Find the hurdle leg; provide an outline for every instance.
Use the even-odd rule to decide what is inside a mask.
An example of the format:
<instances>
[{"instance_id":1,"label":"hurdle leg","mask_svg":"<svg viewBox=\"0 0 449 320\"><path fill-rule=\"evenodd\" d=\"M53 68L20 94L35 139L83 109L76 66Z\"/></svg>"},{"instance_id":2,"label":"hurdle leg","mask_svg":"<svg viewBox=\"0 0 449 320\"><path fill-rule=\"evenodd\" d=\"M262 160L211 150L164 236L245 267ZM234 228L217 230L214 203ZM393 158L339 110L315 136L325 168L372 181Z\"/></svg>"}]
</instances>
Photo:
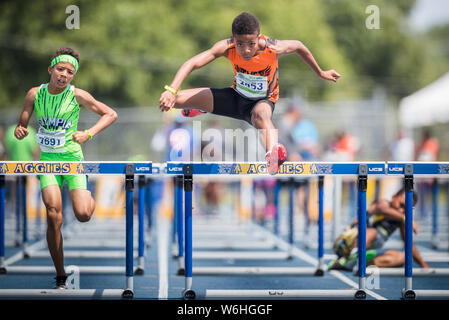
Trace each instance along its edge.
<instances>
[{"instance_id":1,"label":"hurdle leg","mask_svg":"<svg viewBox=\"0 0 449 320\"><path fill-rule=\"evenodd\" d=\"M0 274L6 274L5 257L5 175L0 175Z\"/></svg>"},{"instance_id":2,"label":"hurdle leg","mask_svg":"<svg viewBox=\"0 0 449 320\"><path fill-rule=\"evenodd\" d=\"M432 241L431 239L433 249L437 249L438 247L438 241L437 237L438 233L438 202L439 188L438 181L435 177L433 180L432 187Z\"/></svg>"},{"instance_id":3,"label":"hurdle leg","mask_svg":"<svg viewBox=\"0 0 449 320\"><path fill-rule=\"evenodd\" d=\"M176 176L172 179L173 183L173 216L172 237L172 252L173 258L177 259L177 252L176 254L177 249L176 244L177 246L176 240L178 236L177 232L178 228L177 230L178 209L177 205L178 201L177 181L177 176Z\"/></svg>"},{"instance_id":4,"label":"hurdle leg","mask_svg":"<svg viewBox=\"0 0 449 320\"><path fill-rule=\"evenodd\" d=\"M402 291L402 295L403 299L411 300L416 298L416 294L412 288L412 279L413 255L412 251L413 245L413 182L413 165L406 165L404 170L405 176L404 175L405 198L405 268L404 272L405 280L405 287Z\"/></svg>"},{"instance_id":5,"label":"hurdle leg","mask_svg":"<svg viewBox=\"0 0 449 320\"><path fill-rule=\"evenodd\" d=\"M148 234L149 234L147 246L148 248L151 244L151 232L153 220L153 203L152 188L153 180L149 177L146 181L146 196L147 222Z\"/></svg>"},{"instance_id":6,"label":"hurdle leg","mask_svg":"<svg viewBox=\"0 0 449 320\"><path fill-rule=\"evenodd\" d=\"M279 197L281 189L281 186L278 179L276 179L276 181L274 193L274 202L275 210L273 228L273 232L277 237L279 234L279 214L280 216L279 207Z\"/></svg>"},{"instance_id":7,"label":"hurdle leg","mask_svg":"<svg viewBox=\"0 0 449 320\"><path fill-rule=\"evenodd\" d=\"M184 251L184 244L183 240L184 234L183 230L184 226L183 215L184 217L183 194L184 189L183 182L183 176L175 176L175 194L176 192L175 200L176 198L175 207L175 214L177 222L176 226L177 230L178 252L178 275L184 275L185 270Z\"/></svg>"},{"instance_id":8,"label":"hurdle leg","mask_svg":"<svg viewBox=\"0 0 449 320\"><path fill-rule=\"evenodd\" d=\"M138 237L139 241L138 248L138 265L135 271L135 275L140 275L144 274L144 249L145 245L144 240L145 230L144 226L145 204L145 176L139 174L138 183L138 214L139 228Z\"/></svg>"},{"instance_id":9,"label":"hurdle leg","mask_svg":"<svg viewBox=\"0 0 449 320\"><path fill-rule=\"evenodd\" d=\"M21 198L22 199L21 203L22 225L22 236L23 250L23 254L24 258L28 258L29 256L28 251L27 253L28 241L28 228L27 213L26 188L27 178L26 176L22 176L18 178L21 180L20 188Z\"/></svg>"},{"instance_id":10,"label":"hurdle leg","mask_svg":"<svg viewBox=\"0 0 449 320\"><path fill-rule=\"evenodd\" d=\"M309 180L307 180L305 184L305 191L303 207L305 219L304 230L304 241L307 245L308 240L310 223L309 210L308 206L309 196L309 190L310 192L309 185Z\"/></svg>"},{"instance_id":11,"label":"hurdle leg","mask_svg":"<svg viewBox=\"0 0 449 320\"><path fill-rule=\"evenodd\" d=\"M16 179L15 183L16 183L15 187L16 191L16 205L15 209L16 219L16 224L15 247L19 247L21 243L20 240L21 217L20 211L21 209L21 186L20 188L21 181L20 176L17 176Z\"/></svg>"},{"instance_id":12,"label":"hurdle leg","mask_svg":"<svg viewBox=\"0 0 449 320\"><path fill-rule=\"evenodd\" d=\"M318 185L318 243L318 266L314 276L324 276L324 189L323 191L324 183L324 176L319 176Z\"/></svg>"},{"instance_id":13,"label":"hurdle leg","mask_svg":"<svg viewBox=\"0 0 449 320\"><path fill-rule=\"evenodd\" d=\"M366 286L366 202L367 180L367 167L364 163L359 165L358 186L357 206L358 220L358 272L359 282L359 290L356 291L355 296L356 299L366 299L366 294L365 290Z\"/></svg>"},{"instance_id":14,"label":"hurdle leg","mask_svg":"<svg viewBox=\"0 0 449 320\"><path fill-rule=\"evenodd\" d=\"M293 178L292 177L289 181L288 185L289 189L289 214L288 219L289 217L288 224L288 241L290 246L289 247L288 259L292 259L293 257L292 251L294 246L294 200L295 186Z\"/></svg>"},{"instance_id":15,"label":"hurdle leg","mask_svg":"<svg viewBox=\"0 0 449 320\"><path fill-rule=\"evenodd\" d=\"M134 178L134 164L127 164L126 167L125 183L126 195L126 284L126 288L122 294L123 298L133 298L134 295L133 290L133 200Z\"/></svg>"},{"instance_id":16,"label":"hurdle leg","mask_svg":"<svg viewBox=\"0 0 449 320\"><path fill-rule=\"evenodd\" d=\"M196 295L192 288L192 250L193 252L192 243L192 202L193 180L193 173L191 165L184 165L184 182L185 204L185 268L185 289L183 293L183 298L188 300L195 299Z\"/></svg>"}]
</instances>

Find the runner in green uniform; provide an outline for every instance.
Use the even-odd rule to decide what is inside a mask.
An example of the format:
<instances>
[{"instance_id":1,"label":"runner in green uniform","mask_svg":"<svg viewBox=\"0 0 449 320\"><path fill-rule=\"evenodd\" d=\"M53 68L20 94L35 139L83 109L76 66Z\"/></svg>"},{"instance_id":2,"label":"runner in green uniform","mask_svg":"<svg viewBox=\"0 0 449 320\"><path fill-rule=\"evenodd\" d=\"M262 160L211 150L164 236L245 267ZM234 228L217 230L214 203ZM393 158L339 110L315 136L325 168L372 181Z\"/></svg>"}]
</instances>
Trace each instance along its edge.
<instances>
[{"instance_id":1,"label":"runner in green uniform","mask_svg":"<svg viewBox=\"0 0 449 320\"><path fill-rule=\"evenodd\" d=\"M117 115L115 111L103 103L93 98L89 93L70 84L78 70L79 62L79 54L71 48L60 48L56 52L48 69L50 76L50 82L30 89L26 96L23 110L14 133L17 139L22 139L29 134L28 125L31 115L35 111L39 126L36 136L37 141L41 149L40 161L80 161L84 160L81 146L115 121ZM56 271L56 288L66 288L66 275L64 270L62 236L60 228L62 224L62 200L61 189L65 180L69 188L72 201L73 210L77 219L81 222L89 221L95 208L95 202L90 192L87 188L87 176L79 175L41 175L40 179L43 199L47 213L47 243ZM79 131L77 127L78 124L80 105L101 116L96 124L87 130Z\"/></svg>"}]
</instances>

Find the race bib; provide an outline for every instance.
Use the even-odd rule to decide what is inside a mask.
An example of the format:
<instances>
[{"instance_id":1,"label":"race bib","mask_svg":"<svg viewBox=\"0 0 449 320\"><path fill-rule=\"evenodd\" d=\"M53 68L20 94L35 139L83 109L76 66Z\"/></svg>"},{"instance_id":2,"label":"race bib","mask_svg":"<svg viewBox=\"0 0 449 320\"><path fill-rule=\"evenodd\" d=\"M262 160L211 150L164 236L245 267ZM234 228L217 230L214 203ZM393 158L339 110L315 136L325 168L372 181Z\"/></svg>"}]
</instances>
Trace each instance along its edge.
<instances>
[{"instance_id":1,"label":"race bib","mask_svg":"<svg viewBox=\"0 0 449 320\"><path fill-rule=\"evenodd\" d=\"M235 75L236 90L244 96L248 98L263 98L267 96L268 81L267 77L261 76L250 75L250 74L237 73L236 77Z\"/></svg>"},{"instance_id":2,"label":"race bib","mask_svg":"<svg viewBox=\"0 0 449 320\"><path fill-rule=\"evenodd\" d=\"M64 146L65 144L65 136L66 130L49 131L41 127L40 126L38 133L36 134L36 138L42 152L56 153L60 153L65 152Z\"/></svg>"}]
</instances>

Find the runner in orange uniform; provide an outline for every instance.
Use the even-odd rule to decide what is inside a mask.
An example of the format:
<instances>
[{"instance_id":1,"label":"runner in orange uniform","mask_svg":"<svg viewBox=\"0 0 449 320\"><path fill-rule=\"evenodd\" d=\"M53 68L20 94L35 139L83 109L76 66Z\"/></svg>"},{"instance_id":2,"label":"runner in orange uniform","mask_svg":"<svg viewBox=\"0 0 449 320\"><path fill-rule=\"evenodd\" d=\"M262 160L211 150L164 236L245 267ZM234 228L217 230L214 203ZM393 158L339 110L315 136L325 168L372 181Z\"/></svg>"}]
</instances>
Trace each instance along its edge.
<instances>
[{"instance_id":1,"label":"runner in orange uniform","mask_svg":"<svg viewBox=\"0 0 449 320\"><path fill-rule=\"evenodd\" d=\"M264 129L265 134L261 135L261 141L267 151L266 156L267 166L269 174L276 174L288 155L283 144L277 143L277 131L271 120L274 109L279 96L278 75L278 60L279 56L292 53L296 53L323 79L336 82L340 75L334 70L323 71L319 66L308 49L298 40L274 40L260 34L259 22L256 17L248 13L243 12L235 18L232 24L232 37L218 42L211 48L198 54L185 62L180 68L170 86L166 85L159 101L161 111L167 111L174 107L183 109L183 115L193 117L206 112L246 121L258 129ZM222 88L201 88L178 90L184 80L192 71L201 68L221 56L227 57L233 65L234 73L234 81L232 87Z\"/></svg>"}]
</instances>

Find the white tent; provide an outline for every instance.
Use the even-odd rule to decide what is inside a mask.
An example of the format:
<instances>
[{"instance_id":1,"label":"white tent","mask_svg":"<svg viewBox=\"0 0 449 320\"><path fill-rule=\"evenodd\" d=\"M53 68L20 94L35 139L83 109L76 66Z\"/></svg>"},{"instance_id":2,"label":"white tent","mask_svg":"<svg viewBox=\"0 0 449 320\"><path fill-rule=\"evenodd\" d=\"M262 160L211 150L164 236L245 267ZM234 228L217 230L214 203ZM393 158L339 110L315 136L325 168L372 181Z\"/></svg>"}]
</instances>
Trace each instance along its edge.
<instances>
[{"instance_id":1,"label":"white tent","mask_svg":"<svg viewBox=\"0 0 449 320\"><path fill-rule=\"evenodd\" d=\"M399 108L399 122L402 127L413 128L431 125L437 123L449 122L449 72L429 85L406 97L401 100Z\"/></svg>"}]
</instances>

